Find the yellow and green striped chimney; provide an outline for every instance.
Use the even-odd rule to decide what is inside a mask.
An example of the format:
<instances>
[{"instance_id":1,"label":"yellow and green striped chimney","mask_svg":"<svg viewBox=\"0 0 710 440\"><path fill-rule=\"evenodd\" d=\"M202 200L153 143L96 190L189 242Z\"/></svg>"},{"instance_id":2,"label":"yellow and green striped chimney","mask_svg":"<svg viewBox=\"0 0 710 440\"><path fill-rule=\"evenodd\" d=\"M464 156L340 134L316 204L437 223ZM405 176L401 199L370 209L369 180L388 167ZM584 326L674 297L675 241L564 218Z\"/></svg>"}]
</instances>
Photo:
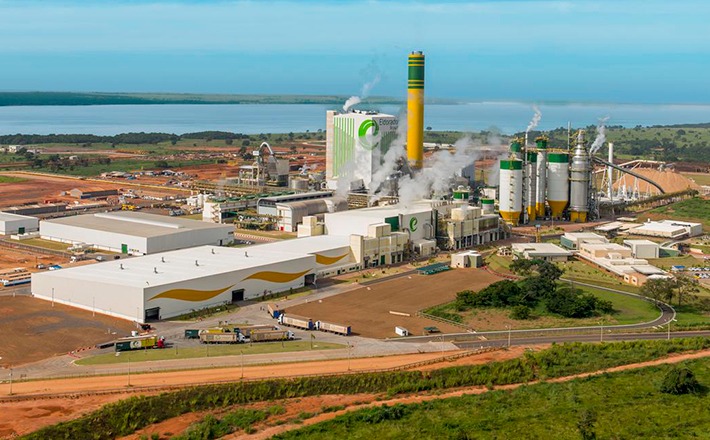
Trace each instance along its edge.
<instances>
[{"instance_id":1,"label":"yellow and green striped chimney","mask_svg":"<svg viewBox=\"0 0 710 440\"><path fill-rule=\"evenodd\" d=\"M408 90L407 113L407 155L410 168L417 170L422 168L423 164L423 143L424 121L424 91L425 59L424 54L420 51L415 51L410 54L408 60Z\"/></svg>"}]
</instances>

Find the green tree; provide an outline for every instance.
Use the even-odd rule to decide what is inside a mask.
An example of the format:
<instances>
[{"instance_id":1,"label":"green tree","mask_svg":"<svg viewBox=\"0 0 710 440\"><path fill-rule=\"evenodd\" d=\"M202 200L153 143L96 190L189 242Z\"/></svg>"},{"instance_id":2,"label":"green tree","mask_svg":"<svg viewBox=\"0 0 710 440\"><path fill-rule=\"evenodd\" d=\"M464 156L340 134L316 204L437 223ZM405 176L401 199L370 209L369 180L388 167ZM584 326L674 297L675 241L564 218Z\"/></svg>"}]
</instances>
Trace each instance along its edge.
<instances>
[{"instance_id":1,"label":"green tree","mask_svg":"<svg viewBox=\"0 0 710 440\"><path fill-rule=\"evenodd\" d=\"M650 279L641 287L640 291L641 295L645 296L652 299L657 302L673 296L673 280L663 278L665 279Z\"/></svg>"},{"instance_id":2,"label":"green tree","mask_svg":"<svg viewBox=\"0 0 710 440\"><path fill-rule=\"evenodd\" d=\"M512 308L510 316L512 319L519 320L528 320L531 316L531 308L524 305L517 305Z\"/></svg>"},{"instance_id":3,"label":"green tree","mask_svg":"<svg viewBox=\"0 0 710 440\"><path fill-rule=\"evenodd\" d=\"M684 298L689 297L693 297L699 292L698 281L691 277L684 274L679 274L676 278L674 285L675 290L678 300L678 305L680 306Z\"/></svg>"}]
</instances>

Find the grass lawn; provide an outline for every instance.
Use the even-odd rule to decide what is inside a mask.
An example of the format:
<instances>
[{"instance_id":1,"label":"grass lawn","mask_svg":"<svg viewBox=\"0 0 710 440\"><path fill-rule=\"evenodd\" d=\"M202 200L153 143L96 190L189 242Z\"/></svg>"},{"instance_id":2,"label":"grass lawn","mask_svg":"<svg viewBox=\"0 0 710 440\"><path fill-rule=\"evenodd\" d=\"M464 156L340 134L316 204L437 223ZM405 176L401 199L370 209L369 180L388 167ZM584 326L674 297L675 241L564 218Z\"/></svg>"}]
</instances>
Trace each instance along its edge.
<instances>
[{"instance_id":1,"label":"grass lawn","mask_svg":"<svg viewBox=\"0 0 710 440\"><path fill-rule=\"evenodd\" d=\"M158 349L123 352L119 357L114 353L107 353L81 359L75 362L79 365L93 365L127 363L129 359L133 362L199 358L225 356L236 356L243 355L306 351L311 350L311 341L286 341L282 343L278 342L232 345L228 344L220 345L204 345L199 347ZM313 350L345 349L345 345L314 340L313 345Z\"/></svg>"},{"instance_id":2,"label":"grass lawn","mask_svg":"<svg viewBox=\"0 0 710 440\"><path fill-rule=\"evenodd\" d=\"M654 220L671 219L702 223L705 231L710 231L710 200L706 200L698 197L695 197L654 209L643 214L644 217Z\"/></svg>"},{"instance_id":3,"label":"grass lawn","mask_svg":"<svg viewBox=\"0 0 710 440\"><path fill-rule=\"evenodd\" d=\"M693 180L699 185L710 185L710 174L698 173L680 173L685 177Z\"/></svg>"},{"instance_id":4,"label":"grass lawn","mask_svg":"<svg viewBox=\"0 0 710 440\"><path fill-rule=\"evenodd\" d=\"M275 436L276 439L316 439L321 440L351 438L358 439L374 438L379 439L429 438L444 439L568 439L595 438L604 439L707 438L710 431L710 413L707 407L707 391L678 395L662 393L658 388L671 367L663 365L575 380L563 383L541 383L510 390L501 390L478 395L469 395L414 404L364 409L339 416L334 419ZM710 364L705 359L681 363L692 371L700 383L706 387L710 384Z\"/></svg>"},{"instance_id":5,"label":"grass lawn","mask_svg":"<svg viewBox=\"0 0 710 440\"><path fill-rule=\"evenodd\" d=\"M510 309L494 308L480 308L465 312L457 312L453 303L431 307L425 312L447 319L463 323L467 326L478 331L490 331L503 330L508 326L517 329L552 328L561 327L598 326L602 318L605 325L618 325L640 323L652 321L660 316L660 311L655 306L648 302L640 299L584 286L578 286L584 291L602 299L612 302L615 313L609 315L579 319L565 318L550 314L546 310L541 302L533 312L535 318L527 320L515 320L510 318Z\"/></svg>"},{"instance_id":6,"label":"grass lawn","mask_svg":"<svg viewBox=\"0 0 710 440\"><path fill-rule=\"evenodd\" d=\"M584 262L571 260L557 265L564 270L562 278L602 287L614 289L632 293L638 293L639 289L624 282L618 277L602 271Z\"/></svg>"},{"instance_id":7,"label":"grass lawn","mask_svg":"<svg viewBox=\"0 0 710 440\"><path fill-rule=\"evenodd\" d=\"M504 274L513 274L509 269L510 264L513 258L500 256L494 253L485 258L485 260L487 265L494 271Z\"/></svg>"},{"instance_id":8,"label":"grass lawn","mask_svg":"<svg viewBox=\"0 0 710 440\"><path fill-rule=\"evenodd\" d=\"M688 327L710 326L710 312L703 312L691 305L685 305L681 306L675 306L677 314L677 323L673 325Z\"/></svg>"},{"instance_id":9,"label":"grass lawn","mask_svg":"<svg viewBox=\"0 0 710 440\"><path fill-rule=\"evenodd\" d=\"M72 245L68 243L64 243L37 238L28 239L19 241L20 244L24 244L54 250L67 251L67 248Z\"/></svg>"},{"instance_id":10,"label":"grass lawn","mask_svg":"<svg viewBox=\"0 0 710 440\"><path fill-rule=\"evenodd\" d=\"M29 180L24 178L19 177L11 176L0 175L0 183L18 183L23 182Z\"/></svg>"},{"instance_id":11,"label":"grass lawn","mask_svg":"<svg viewBox=\"0 0 710 440\"><path fill-rule=\"evenodd\" d=\"M181 216L179 217L185 219L190 219L195 220L202 221L203 215L202 217L202 213L198 213L196 214L192 214Z\"/></svg>"}]
</instances>

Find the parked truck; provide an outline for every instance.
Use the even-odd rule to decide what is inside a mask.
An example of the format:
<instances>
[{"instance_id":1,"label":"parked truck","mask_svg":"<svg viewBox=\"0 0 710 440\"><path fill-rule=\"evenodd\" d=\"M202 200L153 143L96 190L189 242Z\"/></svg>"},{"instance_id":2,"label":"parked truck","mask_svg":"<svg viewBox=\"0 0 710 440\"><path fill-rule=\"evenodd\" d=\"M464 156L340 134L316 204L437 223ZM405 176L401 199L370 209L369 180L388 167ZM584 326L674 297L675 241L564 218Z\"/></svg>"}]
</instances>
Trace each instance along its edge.
<instances>
[{"instance_id":1,"label":"parked truck","mask_svg":"<svg viewBox=\"0 0 710 440\"><path fill-rule=\"evenodd\" d=\"M184 332L184 338L187 339L198 339L200 330L198 329L186 329Z\"/></svg>"},{"instance_id":2,"label":"parked truck","mask_svg":"<svg viewBox=\"0 0 710 440\"><path fill-rule=\"evenodd\" d=\"M251 335L254 331L265 330L278 330L278 328L272 324L262 325L264 324L256 324L254 325L242 326L234 328L232 331L242 333L246 338L251 337Z\"/></svg>"},{"instance_id":3,"label":"parked truck","mask_svg":"<svg viewBox=\"0 0 710 440\"><path fill-rule=\"evenodd\" d=\"M280 314L278 320L279 323L283 325L290 326L306 330L313 330L315 326L311 318L302 317L293 315Z\"/></svg>"},{"instance_id":4,"label":"parked truck","mask_svg":"<svg viewBox=\"0 0 710 440\"><path fill-rule=\"evenodd\" d=\"M342 335L347 336L351 335L351 326L328 322L318 320L315 324L315 329L320 331L329 332Z\"/></svg>"},{"instance_id":5,"label":"parked truck","mask_svg":"<svg viewBox=\"0 0 710 440\"><path fill-rule=\"evenodd\" d=\"M247 338L242 334L238 332L221 333L201 332L199 336L200 342L204 344L235 344L248 342L248 338Z\"/></svg>"},{"instance_id":6,"label":"parked truck","mask_svg":"<svg viewBox=\"0 0 710 440\"><path fill-rule=\"evenodd\" d=\"M272 318L278 318L284 311L280 309L277 305L273 303L269 303L267 306L267 310L269 314Z\"/></svg>"},{"instance_id":7,"label":"parked truck","mask_svg":"<svg viewBox=\"0 0 710 440\"><path fill-rule=\"evenodd\" d=\"M251 334L251 342L264 342L271 341L288 340L292 340L296 338L293 332L286 330L254 330Z\"/></svg>"},{"instance_id":8,"label":"parked truck","mask_svg":"<svg viewBox=\"0 0 710 440\"><path fill-rule=\"evenodd\" d=\"M115 344L115 351L119 352L122 351L136 350L140 349L165 348L165 338L154 335L146 335L142 336L137 336L118 339Z\"/></svg>"}]
</instances>

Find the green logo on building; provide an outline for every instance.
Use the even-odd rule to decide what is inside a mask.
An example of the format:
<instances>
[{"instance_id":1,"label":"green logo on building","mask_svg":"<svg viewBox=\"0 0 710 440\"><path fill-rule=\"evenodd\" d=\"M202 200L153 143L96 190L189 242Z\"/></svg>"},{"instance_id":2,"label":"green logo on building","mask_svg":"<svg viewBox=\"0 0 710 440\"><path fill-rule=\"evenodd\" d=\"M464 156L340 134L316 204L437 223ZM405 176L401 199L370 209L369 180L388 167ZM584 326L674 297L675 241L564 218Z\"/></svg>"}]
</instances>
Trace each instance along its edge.
<instances>
[{"instance_id":1,"label":"green logo on building","mask_svg":"<svg viewBox=\"0 0 710 440\"><path fill-rule=\"evenodd\" d=\"M359 141L363 148L367 150L371 150L375 148L379 143L379 139L377 137L379 133L379 126L377 122L373 119L369 119L362 122L358 130L358 137ZM369 137L368 132L372 131Z\"/></svg>"},{"instance_id":2,"label":"green logo on building","mask_svg":"<svg viewBox=\"0 0 710 440\"><path fill-rule=\"evenodd\" d=\"M410 230L411 231L413 232L417 230L418 221L416 217L412 217L409 222Z\"/></svg>"}]
</instances>

